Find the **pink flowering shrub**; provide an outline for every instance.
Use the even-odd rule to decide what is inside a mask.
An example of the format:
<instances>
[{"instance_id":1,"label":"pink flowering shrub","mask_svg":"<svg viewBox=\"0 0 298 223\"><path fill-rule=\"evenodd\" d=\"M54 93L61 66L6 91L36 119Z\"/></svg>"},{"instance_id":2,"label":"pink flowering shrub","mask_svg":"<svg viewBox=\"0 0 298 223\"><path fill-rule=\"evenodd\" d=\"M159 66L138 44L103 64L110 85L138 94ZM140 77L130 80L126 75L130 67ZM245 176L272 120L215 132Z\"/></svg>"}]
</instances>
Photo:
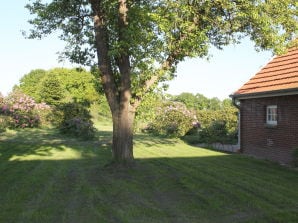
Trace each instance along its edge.
<instances>
[{"instance_id":1,"label":"pink flowering shrub","mask_svg":"<svg viewBox=\"0 0 298 223\"><path fill-rule=\"evenodd\" d=\"M40 126L42 120L41 119L42 114L49 112L50 108L49 106L43 103L41 104L36 103L32 98L18 91L15 91L3 99L0 109L0 113L2 116L6 116L7 120L6 123L6 127L15 128L31 128Z\"/></svg>"},{"instance_id":2,"label":"pink flowering shrub","mask_svg":"<svg viewBox=\"0 0 298 223\"><path fill-rule=\"evenodd\" d=\"M2 108L3 106L5 111L6 109L6 107L4 105L4 98L2 94L0 92L0 133L5 131L7 126L7 116L3 115L2 112Z\"/></svg>"},{"instance_id":3,"label":"pink flowering shrub","mask_svg":"<svg viewBox=\"0 0 298 223\"><path fill-rule=\"evenodd\" d=\"M168 136L173 137L181 137L185 135L189 131L194 128L198 128L198 123L196 117L192 112L188 110L184 104L177 102L173 103L169 103L165 104L157 109L157 113L156 117L153 122L149 124L148 129L151 132L160 135Z\"/></svg>"}]
</instances>

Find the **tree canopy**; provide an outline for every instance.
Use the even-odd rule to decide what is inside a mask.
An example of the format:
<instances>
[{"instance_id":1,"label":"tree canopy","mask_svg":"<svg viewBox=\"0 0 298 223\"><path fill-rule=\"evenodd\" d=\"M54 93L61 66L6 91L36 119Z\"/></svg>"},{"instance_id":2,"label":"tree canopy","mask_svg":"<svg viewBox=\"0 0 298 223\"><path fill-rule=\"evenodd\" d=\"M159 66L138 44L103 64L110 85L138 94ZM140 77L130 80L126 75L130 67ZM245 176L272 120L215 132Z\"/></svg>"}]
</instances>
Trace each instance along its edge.
<instances>
[{"instance_id":1,"label":"tree canopy","mask_svg":"<svg viewBox=\"0 0 298 223\"><path fill-rule=\"evenodd\" d=\"M45 92L52 94L60 94L60 99L64 102L69 102L74 101L82 103L91 103L99 100L99 95L95 86L95 79L93 75L85 70L80 68L73 69L59 68L55 68L48 70L43 70L39 69L33 70L21 78L19 87L25 94L29 95L34 98L38 102L46 102L49 96L45 96ZM54 88L50 93L47 85L49 80L55 78L53 85L60 86L55 90Z\"/></svg>"},{"instance_id":2,"label":"tree canopy","mask_svg":"<svg viewBox=\"0 0 298 223\"><path fill-rule=\"evenodd\" d=\"M298 30L297 19L297 5L296 0L251 0L218 0L214 1L196 0L161 0L155 1L131 0L55 0L44 2L40 0L35 0L26 6L35 17L28 22L33 26L28 35L29 38L41 38L58 30L60 31L60 39L64 40L67 44L61 56L68 59L72 62L97 67L100 74L100 78L113 116L113 158L117 161L128 161L133 160L132 144L132 126L135 112L144 96L161 82L174 77L177 64L188 57L208 57L210 47L214 46L220 49L227 44L238 43L242 38L249 36L255 43L257 49L269 49L279 53L286 49L295 38Z\"/></svg>"}]
</instances>

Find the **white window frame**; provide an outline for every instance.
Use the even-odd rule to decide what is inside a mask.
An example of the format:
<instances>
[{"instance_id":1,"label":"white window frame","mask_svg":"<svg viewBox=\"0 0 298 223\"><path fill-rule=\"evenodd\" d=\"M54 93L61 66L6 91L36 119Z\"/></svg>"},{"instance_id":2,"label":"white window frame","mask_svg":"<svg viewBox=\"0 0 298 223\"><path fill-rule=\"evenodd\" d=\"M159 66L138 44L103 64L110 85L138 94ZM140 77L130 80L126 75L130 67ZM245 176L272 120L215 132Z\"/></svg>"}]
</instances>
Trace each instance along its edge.
<instances>
[{"instance_id":1,"label":"white window frame","mask_svg":"<svg viewBox=\"0 0 298 223\"><path fill-rule=\"evenodd\" d=\"M267 105L266 112L266 123L269 125L277 125L277 105L269 105L268 107Z\"/></svg>"}]
</instances>

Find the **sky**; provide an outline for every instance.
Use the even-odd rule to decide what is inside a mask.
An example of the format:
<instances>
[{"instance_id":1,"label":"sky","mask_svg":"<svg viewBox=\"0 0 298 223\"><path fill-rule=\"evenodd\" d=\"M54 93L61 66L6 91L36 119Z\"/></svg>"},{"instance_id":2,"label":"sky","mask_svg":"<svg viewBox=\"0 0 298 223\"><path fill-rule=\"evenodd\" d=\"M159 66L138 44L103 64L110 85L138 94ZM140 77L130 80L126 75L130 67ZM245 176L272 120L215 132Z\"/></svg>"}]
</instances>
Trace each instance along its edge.
<instances>
[{"instance_id":1,"label":"sky","mask_svg":"<svg viewBox=\"0 0 298 223\"><path fill-rule=\"evenodd\" d=\"M209 60L196 58L194 59L187 59L178 65L177 73L177 77L168 83L169 87L167 93L177 95L183 92L189 92L195 94L200 93L210 98L215 97L222 99L227 98L247 81L272 59L272 53L267 51L256 52L251 41L246 38L240 45L231 45L221 50L211 49L212 56ZM50 69L56 67L71 67L72 65L66 62L62 63L58 63L58 57L57 52L62 51L65 44L53 35L41 40L31 40L23 38L22 31L27 31L31 28L27 21L31 18L29 12L24 7L30 0L11 0L5 1L1 4L0 13L0 25L1 29L0 42L0 92L6 96L12 90L13 86L18 84L21 77L34 69Z\"/></svg>"}]
</instances>

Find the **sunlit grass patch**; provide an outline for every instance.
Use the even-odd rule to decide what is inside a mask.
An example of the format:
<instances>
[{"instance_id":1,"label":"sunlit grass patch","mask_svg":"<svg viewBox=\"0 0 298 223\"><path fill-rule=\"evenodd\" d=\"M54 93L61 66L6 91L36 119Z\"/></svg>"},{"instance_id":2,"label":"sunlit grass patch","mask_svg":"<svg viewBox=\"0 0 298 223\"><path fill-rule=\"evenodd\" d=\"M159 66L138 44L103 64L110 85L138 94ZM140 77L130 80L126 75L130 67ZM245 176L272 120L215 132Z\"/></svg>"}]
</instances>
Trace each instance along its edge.
<instances>
[{"instance_id":1,"label":"sunlit grass patch","mask_svg":"<svg viewBox=\"0 0 298 223\"><path fill-rule=\"evenodd\" d=\"M68 147L66 147L62 145L63 146L52 147L54 146L42 146L39 148L35 150L34 154L22 155L14 155L8 160L11 161L21 161L40 160L71 160L80 159L82 158L82 154L78 151Z\"/></svg>"}]
</instances>

